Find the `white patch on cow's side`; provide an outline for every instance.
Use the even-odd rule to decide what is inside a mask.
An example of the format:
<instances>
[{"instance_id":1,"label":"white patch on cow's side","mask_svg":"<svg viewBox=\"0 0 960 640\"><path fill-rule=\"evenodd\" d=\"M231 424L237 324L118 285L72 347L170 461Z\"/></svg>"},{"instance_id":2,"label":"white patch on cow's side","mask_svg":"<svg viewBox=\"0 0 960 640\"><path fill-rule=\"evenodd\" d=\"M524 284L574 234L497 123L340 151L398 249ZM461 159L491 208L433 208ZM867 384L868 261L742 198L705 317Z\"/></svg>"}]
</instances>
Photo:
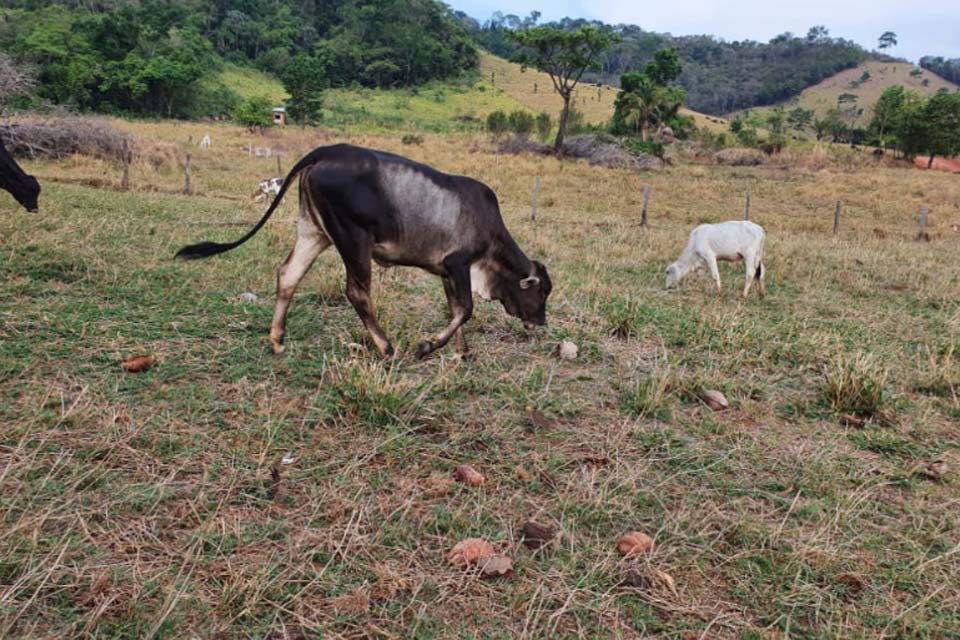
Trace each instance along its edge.
<instances>
[{"instance_id":1,"label":"white patch on cow's side","mask_svg":"<svg viewBox=\"0 0 960 640\"><path fill-rule=\"evenodd\" d=\"M438 231L455 234L460 217L461 207L460 198L456 192L440 187L432 180L418 170L401 165L387 164L381 173L382 186L391 202L400 210L408 232L415 236L423 229L428 229L434 232Z\"/></svg>"},{"instance_id":2,"label":"white patch on cow's side","mask_svg":"<svg viewBox=\"0 0 960 640\"><path fill-rule=\"evenodd\" d=\"M479 263L473 263L470 268L471 290L487 300L492 300L492 294L490 285L491 279L490 275L486 269Z\"/></svg>"}]
</instances>

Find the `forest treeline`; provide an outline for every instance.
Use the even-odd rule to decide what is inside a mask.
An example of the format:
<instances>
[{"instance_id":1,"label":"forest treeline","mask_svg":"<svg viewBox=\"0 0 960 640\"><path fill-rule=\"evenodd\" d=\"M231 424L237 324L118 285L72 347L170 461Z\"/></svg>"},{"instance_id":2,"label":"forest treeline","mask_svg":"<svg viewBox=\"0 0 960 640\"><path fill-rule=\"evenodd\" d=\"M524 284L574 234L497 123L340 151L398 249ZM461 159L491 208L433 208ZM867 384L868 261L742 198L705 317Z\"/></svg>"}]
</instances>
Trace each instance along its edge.
<instances>
[{"instance_id":1,"label":"forest treeline","mask_svg":"<svg viewBox=\"0 0 960 640\"><path fill-rule=\"evenodd\" d=\"M295 58L302 62L304 54L317 61L326 85L407 86L459 75L478 66L477 47L446 5L434 0L129 0L100 0L56 2L44 0L8 0L0 11L0 52L12 57L17 64L34 72L37 82L32 98L79 109L173 117L192 117L230 111L236 100L228 88L217 82L215 72L223 60L254 66L281 77Z\"/></svg>"},{"instance_id":2,"label":"forest treeline","mask_svg":"<svg viewBox=\"0 0 960 640\"><path fill-rule=\"evenodd\" d=\"M947 80L956 84L960 84L960 58L948 59L937 56L925 56L920 59L919 64L921 67L938 75Z\"/></svg>"},{"instance_id":3,"label":"forest treeline","mask_svg":"<svg viewBox=\"0 0 960 640\"><path fill-rule=\"evenodd\" d=\"M856 66L872 55L854 42L831 36L824 26L813 26L802 36L784 32L766 43L747 40L728 42L709 35L677 36L646 31L635 25L608 25L601 22L567 18L553 24L567 30L574 30L586 25L613 31L619 39L602 58L599 68L585 77L591 81L615 85L622 73L643 68L659 50L671 47L677 51L684 70L676 82L686 90L686 103L690 108L710 114L722 114L745 108L774 104L800 93L803 89L839 72ZM503 57L512 57L516 46L507 36L507 31L526 27L540 17L537 12L524 18L498 13L482 24L468 18L462 18L466 29L481 46Z\"/></svg>"},{"instance_id":4,"label":"forest treeline","mask_svg":"<svg viewBox=\"0 0 960 640\"><path fill-rule=\"evenodd\" d=\"M199 117L233 113L239 98L218 80L217 71L225 61L258 68L283 79L295 74L294 61L319 75L308 88L357 85L372 87L415 86L432 80L457 77L477 69L480 47L510 59L518 50L508 32L540 24L538 11L524 17L499 13L481 22L434 0L8 0L0 7L0 55L33 78L14 106L53 104L80 110L171 117ZM644 68L658 50L675 49L684 68L676 83L685 90L687 106L712 115L777 103L834 74L877 55L816 25L803 35L782 34L767 42L744 41L728 42L708 35L676 36L646 31L636 26L566 18L551 25L571 31L587 25L615 34L616 40L584 79L618 86L622 74ZM922 66L955 82L960 81L960 60L925 57Z\"/></svg>"}]
</instances>

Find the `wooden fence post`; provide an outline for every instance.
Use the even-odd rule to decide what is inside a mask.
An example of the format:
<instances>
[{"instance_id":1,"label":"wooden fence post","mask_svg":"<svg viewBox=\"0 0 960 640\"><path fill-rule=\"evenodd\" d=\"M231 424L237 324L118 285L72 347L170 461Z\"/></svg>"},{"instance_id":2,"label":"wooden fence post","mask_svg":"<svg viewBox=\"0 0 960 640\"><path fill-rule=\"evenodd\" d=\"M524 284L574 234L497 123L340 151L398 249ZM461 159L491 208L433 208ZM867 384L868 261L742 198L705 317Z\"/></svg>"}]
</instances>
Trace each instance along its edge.
<instances>
[{"instance_id":1,"label":"wooden fence post","mask_svg":"<svg viewBox=\"0 0 960 640\"><path fill-rule=\"evenodd\" d=\"M841 209L841 200L837 199L836 203L834 215L833 233L835 236L838 232Z\"/></svg>"},{"instance_id":2,"label":"wooden fence post","mask_svg":"<svg viewBox=\"0 0 960 640\"><path fill-rule=\"evenodd\" d=\"M750 221L750 192L746 192L745 216L744 220Z\"/></svg>"},{"instance_id":3,"label":"wooden fence post","mask_svg":"<svg viewBox=\"0 0 960 640\"><path fill-rule=\"evenodd\" d=\"M122 188L124 190L129 190L129 178L130 152L127 138L124 138L122 148L122 161L123 165Z\"/></svg>"},{"instance_id":4,"label":"wooden fence post","mask_svg":"<svg viewBox=\"0 0 960 640\"><path fill-rule=\"evenodd\" d=\"M283 177L281 162L281 158L279 154L276 155L277 171L277 176L279 177Z\"/></svg>"},{"instance_id":5,"label":"wooden fence post","mask_svg":"<svg viewBox=\"0 0 960 640\"><path fill-rule=\"evenodd\" d=\"M191 158L190 154L186 154L185 173L185 186L184 193L188 195L192 193L191 176Z\"/></svg>"},{"instance_id":6,"label":"wooden fence post","mask_svg":"<svg viewBox=\"0 0 960 640\"><path fill-rule=\"evenodd\" d=\"M926 229L927 216L928 212L928 205L923 205L921 209L919 225L919 232L917 238L918 241L928 239L925 229Z\"/></svg>"},{"instance_id":7,"label":"wooden fence post","mask_svg":"<svg viewBox=\"0 0 960 640\"><path fill-rule=\"evenodd\" d=\"M649 197L650 189L649 185L643 184L643 197L641 217L641 226L646 228L647 224L647 219L648 201Z\"/></svg>"},{"instance_id":8,"label":"wooden fence post","mask_svg":"<svg viewBox=\"0 0 960 640\"><path fill-rule=\"evenodd\" d=\"M532 205L531 216L531 220L535 221L537 216L539 196L540 190L540 176L535 176Z\"/></svg>"}]
</instances>

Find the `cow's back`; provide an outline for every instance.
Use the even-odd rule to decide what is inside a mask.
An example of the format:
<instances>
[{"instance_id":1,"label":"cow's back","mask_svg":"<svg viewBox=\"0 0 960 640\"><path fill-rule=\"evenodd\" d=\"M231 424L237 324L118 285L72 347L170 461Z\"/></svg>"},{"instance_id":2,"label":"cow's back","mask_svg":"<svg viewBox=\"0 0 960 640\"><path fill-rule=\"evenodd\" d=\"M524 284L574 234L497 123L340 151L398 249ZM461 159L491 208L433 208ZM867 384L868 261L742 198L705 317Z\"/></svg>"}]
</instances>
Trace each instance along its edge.
<instances>
[{"instance_id":1,"label":"cow's back","mask_svg":"<svg viewBox=\"0 0 960 640\"><path fill-rule=\"evenodd\" d=\"M370 232L375 241L374 254L383 262L418 265L432 264L455 251L479 252L504 229L495 196L483 183L464 176L448 174L399 155L346 145L336 145L316 150L317 160L306 176L313 191L320 194L338 216L348 216L351 222Z\"/></svg>"}]
</instances>

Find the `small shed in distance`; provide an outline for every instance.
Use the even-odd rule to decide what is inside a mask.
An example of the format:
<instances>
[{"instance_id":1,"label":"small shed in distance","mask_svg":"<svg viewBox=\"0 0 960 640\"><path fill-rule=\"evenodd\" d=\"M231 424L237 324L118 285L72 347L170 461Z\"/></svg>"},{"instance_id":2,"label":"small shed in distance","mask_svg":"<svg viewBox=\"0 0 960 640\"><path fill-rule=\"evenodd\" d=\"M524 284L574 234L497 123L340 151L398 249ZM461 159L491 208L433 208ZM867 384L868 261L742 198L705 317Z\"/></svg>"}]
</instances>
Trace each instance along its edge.
<instances>
[{"instance_id":1,"label":"small shed in distance","mask_svg":"<svg viewBox=\"0 0 960 640\"><path fill-rule=\"evenodd\" d=\"M283 107L276 107L272 109L273 113L273 121L274 125L282 126L286 124L286 109Z\"/></svg>"}]
</instances>

